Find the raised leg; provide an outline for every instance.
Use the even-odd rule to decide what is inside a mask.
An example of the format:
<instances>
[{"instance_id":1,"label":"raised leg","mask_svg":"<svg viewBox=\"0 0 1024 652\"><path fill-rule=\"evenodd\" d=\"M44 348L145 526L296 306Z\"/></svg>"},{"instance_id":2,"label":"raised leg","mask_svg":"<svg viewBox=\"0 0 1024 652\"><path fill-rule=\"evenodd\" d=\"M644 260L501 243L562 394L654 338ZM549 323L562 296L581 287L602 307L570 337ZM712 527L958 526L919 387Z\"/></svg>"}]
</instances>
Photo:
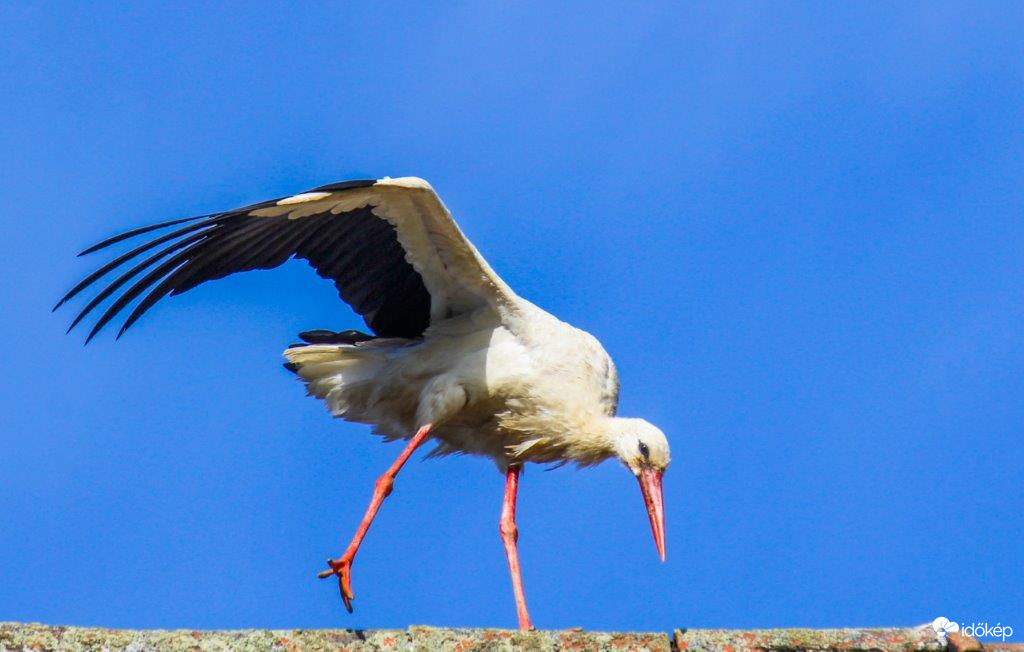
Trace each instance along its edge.
<instances>
[{"instance_id":1,"label":"raised leg","mask_svg":"<svg viewBox=\"0 0 1024 652\"><path fill-rule=\"evenodd\" d=\"M509 466L506 476L506 484L499 529L504 545L509 567L518 616L519 628L523 630L532 630L533 626L528 613L521 575L517 546L518 534L515 515L517 490L519 477L522 469L519 465Z\"/></svg>"},{"instance_id":2,"label":"raised leg","mask_svg":"<svg viewBox=\"0 0 1024 652\"><path fill-rule=\"evenodd\" d=\"M321 572L318 576L322 579L333 576L338 576L340 590L346 609L350 614L353 610L352 603L354 596L351 586L351 566L356 553L380 507L384 500L392 491L394 479L410 456L426 440L432 424L426 424L420 428L404 450L386 472L376 480L370 503L348 547L340 558L327 560L330 569Z\"/></svg>"}]
</instances>

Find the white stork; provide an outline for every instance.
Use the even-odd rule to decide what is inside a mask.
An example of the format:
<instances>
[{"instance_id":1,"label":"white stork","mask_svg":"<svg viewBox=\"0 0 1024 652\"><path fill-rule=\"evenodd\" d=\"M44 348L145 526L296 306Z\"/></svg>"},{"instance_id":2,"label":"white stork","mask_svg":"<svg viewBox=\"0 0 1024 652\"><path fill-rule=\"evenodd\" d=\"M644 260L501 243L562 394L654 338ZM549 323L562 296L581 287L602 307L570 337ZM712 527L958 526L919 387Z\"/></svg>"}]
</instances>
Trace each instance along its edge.
<instances>
[{"instance_id":1,"label":"white stork","mask_svg":"<svg viewBox=\"0 0 1024 652\"><path fill-rule=\"evenodd\" d=\"M615 417L619 388L616 370L608 354L593 336L569 325L516 295L493 271L463 234L429 184L418 178L344 181L230 211L160 223L119 234L81 252L87 254L142 234L178 227L111 260L72 288L57 307L111 271L148 253L89 301L68 330L138 276L105 310L88 335L87 342L134 300L143 296L120 327L119 336L159 299L236 272L277 267L292 257L306 259L321 277L332 279L342 299L363 317L373 334L319 330L299 334L304 343L285 350L286 364L338 418L368 424L387 440L410 440L400 455L376 482L370 504L347 549L319 577L337 576L345 608L352 610L351 566L359 546L406 459L429 438L436 442L436 454L465 453L489 457L506 477L499 529L509 564L520 629L532 629L520 575L515 508L519 476L524 463L575 463L586 467L616 456L638 479L659 556L665 558L662 477L671 457L663 431L641 419Z\"/></svg>"}]
</instances>

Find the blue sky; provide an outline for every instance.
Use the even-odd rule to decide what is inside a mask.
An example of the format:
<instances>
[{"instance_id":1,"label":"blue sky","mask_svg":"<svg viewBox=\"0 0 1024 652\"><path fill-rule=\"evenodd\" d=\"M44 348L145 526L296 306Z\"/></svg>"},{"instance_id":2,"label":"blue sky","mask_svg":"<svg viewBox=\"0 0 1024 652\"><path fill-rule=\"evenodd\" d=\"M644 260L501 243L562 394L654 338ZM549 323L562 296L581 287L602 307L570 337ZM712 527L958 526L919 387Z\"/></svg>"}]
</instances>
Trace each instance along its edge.
<instances>
[{"instance_id":1,"label":"blue sky","mask_svg":"<svg viewBox=\"0 0 1024 652\"><path fill-rule=\"evenodd\" d=\"M344 614L335 586L315 579L325 557L339 553L364 509L373 480L398 452L357 426L333 421L281 367L279 353L301 329L358 327L360 322L302 262L219 281L160 304L117 344L108 333L84 349L82 333L63 335L73 311L50 314L49 306L100 259L75 259L82 247L130 226L236 206L346 178L416 175L430 180L487 259L520 294L600 338L620 366L623 414L647 417L668 432L675 458L665 481L669 561L658 564L636 482L614 463L586 471L527 469L519 509L524 578L534 622L541 628L648 629L715 627L914 625L936 618L1009 625L1024 634L1024 564L1021 560L1024 410L1024 10L1019 3L933 3L551 4L535 3L173 5L86 7L79 3L5 3L0 9L0 81L6 99L0 125L4 372L0 384L0 619L138 627L400 627L411 623L513 627L515 616L497 525L503 481L486 459L412 461L355 561L356 613Z\"/></svg>"}]
</instances>

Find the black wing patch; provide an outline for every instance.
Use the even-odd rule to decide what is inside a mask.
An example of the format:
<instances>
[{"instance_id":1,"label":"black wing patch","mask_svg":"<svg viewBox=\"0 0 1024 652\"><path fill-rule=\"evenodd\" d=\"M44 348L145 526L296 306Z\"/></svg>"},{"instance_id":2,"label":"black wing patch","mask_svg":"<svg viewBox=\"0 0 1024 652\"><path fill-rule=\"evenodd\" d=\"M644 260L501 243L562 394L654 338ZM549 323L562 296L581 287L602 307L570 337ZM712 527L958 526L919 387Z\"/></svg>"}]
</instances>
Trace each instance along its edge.
<instances>
[{"instance_id":1,"label":"black wing patch","mask_svg":"<svg viewBox=\"0 0 1024 652\"><path fill-rule=\"evenodd\" d=\"M305 346L309 344L348 345L352 345L376 339L375 336L371 335L355 330L349 330L338 332L322 329L300 332L298 337L304 342L301 344L294 344L288 348Z\"/></svg>"},{"instance_id":2,"label":"black wing patch","mask_svg":"<svg viewBox=\"0 0 1024 652\"><path fill-rule=\"evenodd\" d=\"M412 338L420 337L429 324L431 299L420 275L407 261L393 224L373 214L371 206L340 214L326 212L293 219L251 215L252 211L276 205L277 199L233 211L171 221L132 230L108 239L82 252L90 253L138 235L175 226L181 226L111 260L77 284L60 300L55 309L113 270L121 267L122 274L97 294L73 320L69 331L103 302L135 279L106 309L87 336L87 342L137 298L142 297L121 326L118 338L161 298L186 291L202 283L247 270L276 268L292 257L306 259L321 277L332 279L341 297L361 316L376 336ZM335 192L372 186L375 180L335 183L306 192ZM129 267L125 264L154 249L158 250Z\"/></svg>"}]
</instances>

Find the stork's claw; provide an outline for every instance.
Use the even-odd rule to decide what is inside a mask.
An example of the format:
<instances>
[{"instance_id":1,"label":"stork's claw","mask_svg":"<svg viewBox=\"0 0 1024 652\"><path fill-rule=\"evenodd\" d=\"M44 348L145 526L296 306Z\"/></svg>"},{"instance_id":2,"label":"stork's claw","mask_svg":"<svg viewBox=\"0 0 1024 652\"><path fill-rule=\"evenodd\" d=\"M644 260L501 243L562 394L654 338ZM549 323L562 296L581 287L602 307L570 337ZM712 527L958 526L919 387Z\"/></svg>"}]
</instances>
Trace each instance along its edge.
<instances>
[{"instance_id":1,"label":"stork's claw","mask_svg":"<svg viewBox=\"0 0 1024 652\"><path fill-rule=\"evenodd\" d=\"M330 568L319 573L318 578L325 579L332 576L337 576L339 584L340 593L346 609L349 613L353 612L352 602L354 598L354 594L351 588L351 569L352 559L343 556L342 558L337 560L330 559L326 560Z\"/></svg>"}]
</instances>

